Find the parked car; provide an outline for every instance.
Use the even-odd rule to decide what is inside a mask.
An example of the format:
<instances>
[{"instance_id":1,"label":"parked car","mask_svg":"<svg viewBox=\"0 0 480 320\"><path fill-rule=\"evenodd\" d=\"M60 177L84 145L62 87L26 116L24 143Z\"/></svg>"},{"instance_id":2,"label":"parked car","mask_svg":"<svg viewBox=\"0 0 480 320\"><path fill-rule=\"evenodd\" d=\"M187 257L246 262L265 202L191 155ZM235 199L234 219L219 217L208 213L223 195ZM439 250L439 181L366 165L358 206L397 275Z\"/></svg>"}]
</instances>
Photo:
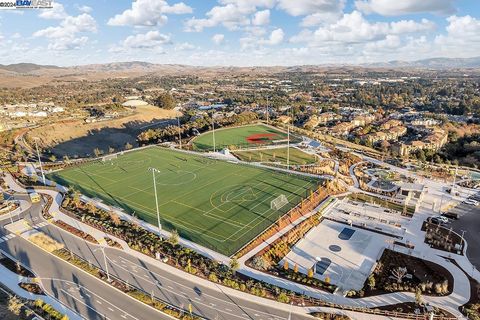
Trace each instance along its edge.
<instances>
[{"instance_id":1,"label":"parked car","mask_svg":"<svg viewBox=\"0 0 480 320\"><path fill-rule=\"evenodd\" d=\"M476 201L471 199L468 199L464 201L464 203L470 205L477 206L480 204Z\"/></svg>"},{"instance_id":2,"label":"parked car","mask_svg":"<svg viewBox=\"0 0 480 320\"><path fill-rule=\"evenodd\" d=\"M444 217L446 217L450 219L454 219L457 220L459 219L459 215L458 213L450 212L443 212L441 215Z\"/></svg>"},{"instance_id":3,"label":"parked car","mask_svg":"<svg viewBox=\"0 0 480 320\"><path fill-rule=\"evenodd\" d=\"M432 217L433 220L434 218L439 220L440 221L445 224L449 223L449 219L447 217L439 215Z\"/></svg>"},{"instance_id":4,"label":"parked car","mask_svg":"<svg viewBox=\"0 0 480 320\"><path fill-rule=\"evenodd\" d=\"M429 222L433 224L442 225L443 223L442 221L434 217L432 217L428 219L428 223Z\"/></svg>"}]
</instances>

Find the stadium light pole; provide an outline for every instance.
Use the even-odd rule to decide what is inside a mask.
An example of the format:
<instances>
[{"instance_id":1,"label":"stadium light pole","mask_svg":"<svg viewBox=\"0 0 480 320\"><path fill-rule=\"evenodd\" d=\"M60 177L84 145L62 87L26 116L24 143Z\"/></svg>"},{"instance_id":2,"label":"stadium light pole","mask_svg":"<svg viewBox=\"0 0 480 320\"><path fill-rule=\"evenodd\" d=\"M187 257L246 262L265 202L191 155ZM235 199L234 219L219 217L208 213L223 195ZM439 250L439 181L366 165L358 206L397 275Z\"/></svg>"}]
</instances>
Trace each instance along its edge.
<instances>
[{"instance_id":1,"label":"stadium light pole","mask_svg":"<svg viewBox=\"0 0 480 320\"><path fill-rule=\"evenodd\" d=\"M269 98L267 95L266 102L267 100L266 109L266 116L267 126L269 123Z\"/></svg>"},{"instance_id":2,"label":"stadium light pole","mask_svg":"<svg viewBox=\"0 0 480 320\"><path fill-rule=\"evenodd\" d=\"M157 193L156 182L155 173L159 173L161 172L157 169L152 167L151 166L148 170L152 172L153 178L153 182L155 198L156 208L157 217L159 233L160 233L162 229L161 227L160 212L159 214L158 199ZM160 235L161 237L161 234Z\"/></svg>"},{"instance_id":3,"label":"stadium light pole","mask_svg":"<svg viewBox=\"0 0 480 320\"><path fill-rule=\"evenodd\" d=\"M213 137L213 149L214 153L216 152L216 148L215 133L215 124L214 119L212 114L212 125L213 129L212 133Z\"/></svg>"},{"instance_id":4,"label":"stadium light pole","mask_svg":"<svg viewBox=\"0 0 480 320\"><path fill-rule=\"evenodd\" d=\"M42 176L44 186L46 186L46 184L45 177L41 160L39 151L38 146L37 140L39 139L38 137L34 137L36 147L37 155L39 163Z\"/></svg>"},{"instance_id":5,"label":"stadium light pole","mask_svg":"<svg viewBox=\"0 0 480 320\"><path fill-rule=\"evenodd\" d=\"M178 115L177 116L177 120L179 132L179 146L181 150L182 148L181 132L180 124L180 121Z\"/></svg>"},{"instance_id":6,"label":"stadium light pole","mask_svg":"<svg viewBox=\"0 0 480 320\"><path fill-rule=\"evenodd\" d=\"M287 170L290 170L290 164L289 166L290 158L290 120L288 121L287 130L288 134L287 135ZM289 107L289 112L291 117L291 107ZM293 119L292 117L292 121L293 123Z\"/></svg>"}]
</instances>

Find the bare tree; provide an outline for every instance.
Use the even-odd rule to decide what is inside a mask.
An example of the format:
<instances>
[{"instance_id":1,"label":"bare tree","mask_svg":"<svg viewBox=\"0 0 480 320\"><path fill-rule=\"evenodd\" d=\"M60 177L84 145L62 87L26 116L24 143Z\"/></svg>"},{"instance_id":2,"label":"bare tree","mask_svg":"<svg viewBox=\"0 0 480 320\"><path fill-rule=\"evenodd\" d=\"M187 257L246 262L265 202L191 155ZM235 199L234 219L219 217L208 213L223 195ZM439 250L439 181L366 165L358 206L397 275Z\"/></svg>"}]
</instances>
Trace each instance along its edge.
<instances>
[{"instance_id":1,"label":"bare tree","mask_svg":"<svg viewBox=\"0 0 480 320\"><path fill-rule=\"evenodd\" d=\"M398 267L394 269L391 272L392 275L397 282L398 283L400 284L407 273L407 268L405 267Z\"/></svg>"}]
</instances>

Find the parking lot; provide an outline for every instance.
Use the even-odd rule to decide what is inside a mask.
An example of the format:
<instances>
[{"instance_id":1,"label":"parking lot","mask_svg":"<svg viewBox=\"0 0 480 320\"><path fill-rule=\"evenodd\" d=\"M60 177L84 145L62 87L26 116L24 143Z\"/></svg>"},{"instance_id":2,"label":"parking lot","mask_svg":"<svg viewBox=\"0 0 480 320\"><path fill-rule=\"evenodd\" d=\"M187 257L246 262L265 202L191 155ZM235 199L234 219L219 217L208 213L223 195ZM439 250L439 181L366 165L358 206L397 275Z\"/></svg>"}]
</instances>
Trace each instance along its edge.
<instances>
[{"instance_id":1,"label":"parking lot","mask_svg":"<svg viewBox=\"0 0 480 320\"><path fill-rule=\"evenodd\" d=\"M448 211L459 215L459 220L451 220L451 226L455 232L462 234L462 231L465 231L464 237L468 244L467 251L467 255L470 261L480 270L480 206L475 206L462 203Z\"/></svg>"}]
</instances>

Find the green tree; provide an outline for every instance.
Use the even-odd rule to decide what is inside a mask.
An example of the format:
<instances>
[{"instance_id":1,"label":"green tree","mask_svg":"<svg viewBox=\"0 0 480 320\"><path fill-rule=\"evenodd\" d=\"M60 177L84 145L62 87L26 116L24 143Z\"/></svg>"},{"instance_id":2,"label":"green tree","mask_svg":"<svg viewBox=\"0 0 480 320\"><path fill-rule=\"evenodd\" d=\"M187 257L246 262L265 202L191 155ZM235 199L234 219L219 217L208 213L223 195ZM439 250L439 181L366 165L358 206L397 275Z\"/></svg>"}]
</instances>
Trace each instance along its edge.
<instances>
[{"instance_id":1,"label":"green tree","mask_svg":"<svg viewBox=\"0 0 480 320\"><path fill-rule=\"evenodd\" d=\"M376 283L375 278L373 274L371 274L368 279L368 285L371 290L373 290L375 287Z\"/></svg>"},{"instance_id":2,"label":"green tree","mask_svg":"<svg viewBox=\"0 0 480 320\"><path fill-rule=\"evenodd\" d=\"M170 109L168 110L175 108L176 104L176 102L172 95L168 93L163 93L159 95L154 101L155 106L157 106L164 109Z\"/></svg>"},{"instance_id":3,"label":"green tree","mask_svg":"<svg viewBox=\"0 0 480 320\"><path fill-rule=\"evenodd\" d=\"M238 260L236 258L232 258L229 264L229 265L231 269L234 273L238 270L240 266Z\"/></svg>"},{"instance_id":4,"label":"green tree","mask_svg":"<svg viewBox=\"0 0 480 320\"><path fill-rule=\"evenodd\" d=\"M179 235L177 230L172 230L171 233L169 240L168 238L168 242L169 242L174 246L176 246L179 242Z\"/></svg>"}]
</instances>

